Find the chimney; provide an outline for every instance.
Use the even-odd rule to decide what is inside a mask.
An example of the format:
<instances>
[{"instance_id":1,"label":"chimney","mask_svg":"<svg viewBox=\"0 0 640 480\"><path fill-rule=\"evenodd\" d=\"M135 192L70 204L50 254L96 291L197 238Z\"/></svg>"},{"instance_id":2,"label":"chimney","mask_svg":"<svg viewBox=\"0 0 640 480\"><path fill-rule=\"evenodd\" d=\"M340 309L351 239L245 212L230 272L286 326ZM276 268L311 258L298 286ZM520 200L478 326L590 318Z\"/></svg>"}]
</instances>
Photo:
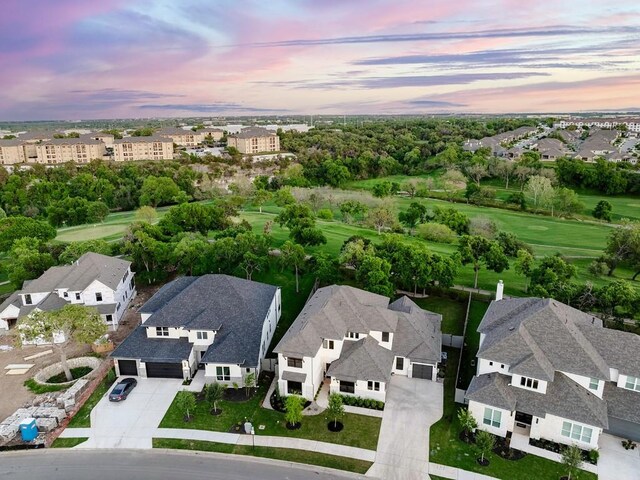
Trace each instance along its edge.
<instances>
[{"instance_id":1,"label":"chimney","mask_svg":"<svg viewBox=\"0 0 640 480\"><path fill-rule=\"evenodd\" d=\"M503 296L504 284L502 280L499 280L496 291L496 296L495 300L498 301L502 300L503 298Z\"/></svg>"}]
</instances>

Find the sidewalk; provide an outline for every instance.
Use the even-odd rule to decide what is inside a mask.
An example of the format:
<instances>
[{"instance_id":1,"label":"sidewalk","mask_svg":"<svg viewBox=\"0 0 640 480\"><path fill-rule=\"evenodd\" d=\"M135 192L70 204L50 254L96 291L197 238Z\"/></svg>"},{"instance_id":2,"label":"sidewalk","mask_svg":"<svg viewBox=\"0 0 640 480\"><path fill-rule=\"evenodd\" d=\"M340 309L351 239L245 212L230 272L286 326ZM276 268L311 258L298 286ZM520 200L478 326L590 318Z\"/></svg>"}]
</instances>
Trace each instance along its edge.
<instances>
[{"instance_id":1,"label":"sidewalk","mask_svg":"<svg viewBox=\"0 0 640 480\"><path fill-rule=\"evenodd\" d=\"M253 445L267 447L297 449L374 462L376 455L375 451L343 445L289 437L267 436L257 435L253 436L212 431L189 429L157 428L147 430L143 432L150 442L138 442L139 448L149 448L151 438L167 438L205 441L238 445ZM91 428L75 428L64 430L59 438L66 438L91 437ZM137 448L129 444L125 448ZM83 448L82 444L75 448Z\"/></svg>"},{"instance_id":2,"label":"sidewalk","mask_svg":"<svg viewBox=\"0 0 640 480\"><path fill-rule=\"evenodd\" d=\"M455 480L495 480L495 478L493 477L477 473L459 469L455 467L447 466L429 462L428 473L444 478Z\"/></svg>"}]
</instances>

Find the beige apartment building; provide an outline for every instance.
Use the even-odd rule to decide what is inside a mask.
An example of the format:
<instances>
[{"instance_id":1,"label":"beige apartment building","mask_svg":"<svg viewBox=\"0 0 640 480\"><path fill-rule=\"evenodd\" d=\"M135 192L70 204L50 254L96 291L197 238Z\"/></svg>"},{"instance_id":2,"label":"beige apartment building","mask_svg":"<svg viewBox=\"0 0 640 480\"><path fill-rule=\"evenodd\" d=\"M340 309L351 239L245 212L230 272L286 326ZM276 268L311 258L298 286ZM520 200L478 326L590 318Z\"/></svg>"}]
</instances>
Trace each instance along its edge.
<instances>
[{"instance_id":1,"label":"beige apartment building","mask_svg":"<svg viewBox=\"0 0 640 480\"><path fill-rule=\"evenodd\" d=\"M95 139L85 138L64 138L62 139L52 139L35 144L36 156L36 162L42 164L59 164L68 162L83 163L87 163L95 159L103 159L106 155L106 147L104 143Z\"/></svg>"},{"instance_id":2,"label":"beige apartment building","mask_svg":"<svg viewBox=\"0 0 640 480\"><path fill-rule=\"evenodd\" d=\"M279 138L275 132L268 131L267 129L258 127L250 127L236 134L228 136L227 143L228 147L234 147L240 152L244 154L252 154L264 152L276 152L280 150L280 145Z\"/></svg>"},{"instance_id":3,"label":"beige apartment building","mask_svg":"<svg viewBox=\"0 0 640 480\"><path fill-rule=\"evenodd\" d=\"M218 141L223 137L224 133L221 129L207 128L195 131L178 128L167 127L158 130L157 135L171 139L176 145L187 147L194 147L203 143L209 135L214 141Z\"/></svg>"},{"instance_id":4,"label":"beige apartment building","mask_svg":"<svg viewBox=\"0 0 640 480\"><path fill-rule=\"evenodd\" d=\"M13 165L26 162L25 150L22 142L16 139L4 140L0 139L0 165Z\"/></svg>"},{"instance_id":5,"label":"beige apartment building","mask_svg":"<svg viewBox=\"0 0 640 480\"><path fill-rule=\"evenodd\" d=\"M119 162L128 161L151 160L169 160L173 159L173 141L169 138L158 136L149 136L147 137L129 137L114 140L113 148L114 160Z\"/></svg>"},{"instance_id":6,"label":"beige apartment building","mask_svg":"<svg viewBox=\"0 0 640 480\"><path fill-rule=\"evenodd\" d=\"M221 129L215 128L205 128L198 131L198 133L202 133L203 137L202 141L206 140L209 135L213 141L220 141L223 137L225 132Z\"/></svg>"}]
</instances>

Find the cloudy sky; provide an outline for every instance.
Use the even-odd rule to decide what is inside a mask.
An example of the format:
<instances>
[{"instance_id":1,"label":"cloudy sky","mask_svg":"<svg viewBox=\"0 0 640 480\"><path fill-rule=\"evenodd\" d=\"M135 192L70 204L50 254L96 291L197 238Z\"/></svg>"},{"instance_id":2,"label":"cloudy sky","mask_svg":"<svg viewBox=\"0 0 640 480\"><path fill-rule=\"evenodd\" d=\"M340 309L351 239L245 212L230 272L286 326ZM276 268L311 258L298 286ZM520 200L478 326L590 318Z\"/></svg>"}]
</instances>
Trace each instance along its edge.
<instances>
[{"instance_id":1,"label":"cloudy sky","mask_svg":"<svg viewBox=\"0 0 640 480\"><path fill-rule=\"evenodd\" d=\"M267 114L317 114L482 112L553 112L640 108L640 3L636 0L536 0L455 0L3 0L0 18L0 120Z\"/></svg>"}]
</instances>

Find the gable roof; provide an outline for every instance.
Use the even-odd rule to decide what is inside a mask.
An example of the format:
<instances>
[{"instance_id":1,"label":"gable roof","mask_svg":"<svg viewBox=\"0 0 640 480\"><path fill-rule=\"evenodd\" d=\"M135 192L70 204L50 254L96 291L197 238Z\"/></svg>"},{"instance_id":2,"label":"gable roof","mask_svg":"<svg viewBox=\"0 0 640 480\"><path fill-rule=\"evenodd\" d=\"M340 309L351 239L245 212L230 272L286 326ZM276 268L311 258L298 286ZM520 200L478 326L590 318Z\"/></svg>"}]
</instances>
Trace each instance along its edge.
<instances>
[{"instance_id":1,"label":"gable roof","mask_svg":"<svg viewBox=\"0 0 640 480\"><path fill-rule=\"evenodd\" d=\"M151 317L143 323L145 327L165 327L184 328L188 330L216 330L216 338L201 360L206 363L232 363L256 367L260 351L263 325L278 287L231 276L210 274L199 277L181 277L163 287L140 309L140 313L151 313Z\"/></svg>"},{"instance_id":2,"label":"gable roof","mask_svg":"<svg viewBox=\"0 0 640 480\"><path fill-rule=\"evenodd\" d=\"M510 365L510 372L548 381L554 381L555 372L561 371L609 381L609 366L599 351L587 337L584 332L597 335L604 330L600 319L552 299L530 298L511 298L492 302L477 330L485 335L477 357Z\"/></svg>"},{"instance_id":3,"label":"gable roof","mask_svg":"<svg viewBox=\"0 0 640 480\"><path fill-rule=\"evenodd\" d=\"M132 263L121 259L92 252L88 252L81 256L77 261L70 265L51 267L38 278L24 284L21 293L37 293L50 292L56 289L67 289L71 291L82 291L96 280L108 287L115 290Z\"/></svg>"},{"instance_id":4,"label":"gable roof","mask_svg":"<svg viewBox=\"0 0 640 480\"><path fill-rule=\"evenodd\" d=\"M439 362L441 349L440 315L423 310L407 297L402 297L389 305L389 298L349 286L334 285L318 289L309 300L292 325L274 349L276 353L295 356L315 356L324 339L342 340L349 331L367 334L371 331L393 332L393 354L409 358L413 361Z\"/></svg>"},{"instance_id":5,"label":"gable roof","mask_svg":"<svg viewBox=\"0 0 640 480\"><path fill-rule=\"evenodd\" d=\"M178 362L184 360L188 360L193 346L189 342L186 337L178 339L156 338L147 338L145 325L140 325L109 355L113 358L120 358L139 359L143 362Z\"/></svg>"},{"instance_id":6,"label":"gable roof","mask_svg":"<svg viewBox=\"0 0 640 480\"><path fill-rule=\"evenodd\" d=\"M332 362L327 372L327 376L335 377L340 380L350 381L354 382L358 380L388 382L390 378L393 365L394 356L393 352L379 345L374 338L369 336L357 341L345 341L341 353L340 358Z\"/></svg>"},{"instance_id":7,"label":"gable roof","mask_svg":"<svg viewBox=\"0 0 640 480\"><path fill-rule=\"evenodd\" d=\"M510 385L511 377L498 373L491 373L473 377L465 395L467 399L510 411L518 411L542 418L548 414L602 428L608 428L607 403L560 372L552 383L548 383L546 393L542 393Z\"/></svg>"}]
</instances>

